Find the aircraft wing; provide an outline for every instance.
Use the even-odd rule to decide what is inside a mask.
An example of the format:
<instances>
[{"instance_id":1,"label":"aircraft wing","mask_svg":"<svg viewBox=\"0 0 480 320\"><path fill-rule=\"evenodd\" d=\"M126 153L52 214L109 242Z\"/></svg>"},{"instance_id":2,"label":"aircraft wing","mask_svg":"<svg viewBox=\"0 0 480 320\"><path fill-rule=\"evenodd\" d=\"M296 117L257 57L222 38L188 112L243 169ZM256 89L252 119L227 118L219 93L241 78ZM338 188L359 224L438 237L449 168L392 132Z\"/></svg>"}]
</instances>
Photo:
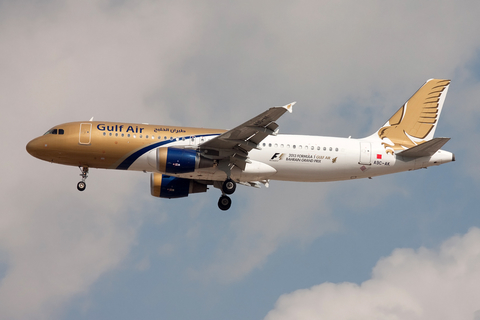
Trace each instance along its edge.
<instances>
[{"instance_id":1,"label":"aircraft wing","mask_svg":"<svg viewBox=\"0 0 480 320\"><path fill-rule=\"evenodd\" d=\"M248 163L248 152L255 148L259 148L259 143L269 135L276 135L279 126L275 121L281 117L287 111L292 112L292 108L295 102L282 107L273 107L255 117L236 127L214 138L199 145L200 150L204 156L214 159L225 159L230 158L230 163L238 166L244 170L246 161Z\"/></svg>"}]
</instances>

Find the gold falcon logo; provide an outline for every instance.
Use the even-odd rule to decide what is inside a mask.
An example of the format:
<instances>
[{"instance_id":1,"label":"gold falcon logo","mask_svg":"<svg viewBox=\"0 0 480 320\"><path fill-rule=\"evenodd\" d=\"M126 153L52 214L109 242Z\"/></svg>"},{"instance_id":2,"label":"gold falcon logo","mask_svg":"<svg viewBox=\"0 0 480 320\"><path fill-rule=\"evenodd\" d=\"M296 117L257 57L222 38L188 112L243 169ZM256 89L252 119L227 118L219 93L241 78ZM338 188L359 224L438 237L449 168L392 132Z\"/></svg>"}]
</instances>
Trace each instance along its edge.
<instances>
[{"instance_id":1,"label":"gold falcon logo","mask_svg":"<svg viewBox=\"0 0 480 320\"><path fill-rule=\"evenodd\" d=\"M450 80L444 80L432 79L423 86L400 108L378 132L379 137L383 140L387 137L393 144L386 142L382 142L387 152L393 155L394 150L404 150L425 142L425 138L435 126L439 115L439 103L441 95L450 83ZM418 141L412 141L413 137Z\"/></svg>"}]
</instances>

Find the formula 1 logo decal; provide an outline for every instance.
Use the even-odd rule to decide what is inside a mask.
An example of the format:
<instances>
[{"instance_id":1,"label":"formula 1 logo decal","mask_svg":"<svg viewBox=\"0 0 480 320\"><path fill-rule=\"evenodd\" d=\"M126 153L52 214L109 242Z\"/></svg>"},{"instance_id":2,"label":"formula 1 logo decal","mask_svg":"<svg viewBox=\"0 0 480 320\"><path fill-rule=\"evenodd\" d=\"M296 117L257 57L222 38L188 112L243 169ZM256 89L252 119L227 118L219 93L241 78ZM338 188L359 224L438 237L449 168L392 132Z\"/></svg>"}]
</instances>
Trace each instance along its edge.
<instances>
[{"instance_id":1,"label":"formula 1 logo decal","mask_svg":"<svg viewBox=\"0 0 480 320\"><path fill-rule=\"evenodd\" d=\"M277 162L281 160L284 155L284 153L276 153L271 157L270 161L275 161Z\"/></svg>"}]
</instances>

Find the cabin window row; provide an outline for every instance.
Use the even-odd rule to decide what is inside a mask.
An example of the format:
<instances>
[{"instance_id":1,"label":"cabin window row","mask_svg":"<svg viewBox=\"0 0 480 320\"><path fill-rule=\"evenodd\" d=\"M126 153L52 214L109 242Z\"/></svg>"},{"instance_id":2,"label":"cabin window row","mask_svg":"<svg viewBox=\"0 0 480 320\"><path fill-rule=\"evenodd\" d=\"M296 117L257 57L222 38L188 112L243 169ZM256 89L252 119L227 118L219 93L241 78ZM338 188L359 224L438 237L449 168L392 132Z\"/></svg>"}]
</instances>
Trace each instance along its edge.
<instances>
[{"instance_id":1,"label":"cabin window row","mask_svg":"<svg viewBox=\"0 0 480 320\"><path fill-rule=\"evenodd\" d=\"M291 146L293 149L297 149L302 150L302 149L309 150L315 150L315 146L302 145L298 145L292 144L294 145L286 144L287 145L281 144L263 143L263 147L272 147L279 148L277 147L284 148L286 147L288 150ZM339 150L338 148L328 147L323 147L317 146L316 149L318 151L322 151L320 150L327 151L331 151L335 150L337 153Z\"/></svg>"},{"instance_id":2,"label":"cabin window row","mask_svg":"<svg viewBox=\"0 0 480 320\"><path fill-rule=\"evenodd\" d=\"M190 137L176 137L178 138L163 136L163 140L168 140L185 141L191 140L192 142L196 141L194 136ZM129 138L131 137L136 138L138 134L133 134L127 133L129 134L121 133L117 133L113 134L111 131L108 135L109 136L121 137L125 137ZM149 139L156 140L154 139L161 140L162 140L162 137L162 136L147 135L143 136L141 133L138 137L141 138L145 137L145 139ZM205 141L205 137L201 137L201 142ZM104 136L108 136L106 132L102 132Z\"/></svg>"}]
</instances>

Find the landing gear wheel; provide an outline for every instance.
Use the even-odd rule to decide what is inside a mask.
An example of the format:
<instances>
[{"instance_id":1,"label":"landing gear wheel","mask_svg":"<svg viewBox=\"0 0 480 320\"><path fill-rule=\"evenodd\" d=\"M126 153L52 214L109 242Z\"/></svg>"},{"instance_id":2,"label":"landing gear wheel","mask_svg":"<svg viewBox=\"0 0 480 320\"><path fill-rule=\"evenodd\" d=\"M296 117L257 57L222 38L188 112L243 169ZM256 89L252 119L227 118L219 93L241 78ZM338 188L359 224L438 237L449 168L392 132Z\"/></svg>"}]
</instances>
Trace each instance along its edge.
<instances>
[{"instance_id":1,"label":"landing gear wheel","mask_svg":"<svg viewBox=\"0 0 480 320\"><path fill-rule=\"evenodd\" d=\"M229 195L234 193L236 189L236 183L232 179L228 179L223 183L222 188L222 190L224 193Z\"/></svg>"},{"instance_id":2,"label":"landing gear wheel","mask_svg":"<svg viewBox=\"0 0 480 320\"><path fill-rule=\"evenodd\" d=\"M78 181L77 188L80 191L84 191L86 187L86 183L84 181L80 181L79 183Z\"/></svg>"},{"instance_id":3,"label":"landing gear wheel","mask_svg":"<svg viewBox=\"0 0 480 320\"><path fill-rule=\"evenodd\" d=\"M231 201L230 197L226 196L227 195L222 195L219 200L218 202L218 206L220 209L224 211L228 210L231 206L232 201Z\"/></svg>"},{"instance_id":4,"label":"landing gear wheel","mask_svg":"<svg viewBox=\"0 0 480 320\"><path fill-rule=\"evenodd\" d=\"M86 187L86 183L85 180L87 179L88 175L88 171L89 171L88 167L83 167L81 168L79 167L81 171L81 173L80 175L82 179L77 185L77 189L80 191L84 191Z\"/></svg>"}]
</instances>

